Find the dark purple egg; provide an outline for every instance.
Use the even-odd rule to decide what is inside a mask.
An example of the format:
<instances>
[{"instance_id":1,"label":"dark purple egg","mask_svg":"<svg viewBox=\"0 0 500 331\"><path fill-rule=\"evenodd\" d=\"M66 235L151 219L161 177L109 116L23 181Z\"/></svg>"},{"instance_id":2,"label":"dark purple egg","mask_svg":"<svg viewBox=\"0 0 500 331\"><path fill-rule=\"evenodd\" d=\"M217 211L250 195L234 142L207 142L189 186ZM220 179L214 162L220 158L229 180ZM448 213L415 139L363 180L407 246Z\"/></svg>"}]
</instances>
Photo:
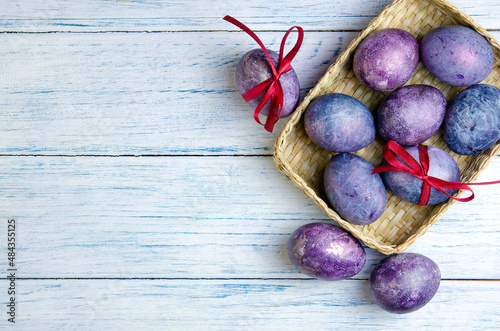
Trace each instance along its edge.
<instances>
[{"instance_id":1,"label":"dark purple egg","mask_svg":"<svg viewBox=\"0 0 500 331\"><path fill-rule=\"evenodd\" d=\"M319 96L310 103L304 116L304 124L306 132L311 140L320 147L332 152L354 152L367 146L375 139L376 131L374 119L372 114L364 104L358 100L348 95L337 93L332 93Z\"/></svg>"},{"instance_id":2,"label":"dark purple egg","mask_svg":"<svg viewBox=\"0 0 500 331\"><path fill-rule=\"evenodd\" d=\"M355 275L361 271L366 261L366 255L364 250L356 238L347 232L336 226L326 223L309 223L299 228L291 234L288 241L287 248L287 252L292 264L302 272L313 277L324 280L341 280L346 279Z\"/></svg>"},{"instance_id":3,"label":"dark purple egg","mask_svg":"<svg viewBox=\"0 0 500 331\"><path fill-rule=\"evenodd\" d=\"M243 94L264 81L272 77L272 70L265 52L261 49L254 49L245 53L238 63L236 70L236 80L239 91ZM300 87L298 78L294 70L293 69L281 75L280 80L283 91L283 109L281 117L288 117L294 110L300 97ZM275 51L267 50L276 68L277 67L279 55ZM264 95L264 94L247 102L255 109L258 106ZM268 102L261 111L262 115L267 115L269 111L269 106L270 102Z\"/></svg>"},{"instance_id":4,"label":"dark purple egg","mask_svg":"<svg viewBox=\"0 0 500 331\"><path fill-rule=\"evenodd\" d=\"M453 152L464 155L471 155L480 153L489 148L500 139L500 89L494 86L486 84L480 84L471 86L459 93L450 104L447 111L444 122L444 138L448 146Z\"/></svg>"},{"instance_id":5,"label":"dark purple egg","mask_svg":"<svg viewBox=\"0 0 500 331\"><path fill-rule=\"evenodd\" d=\"M450 25L437 28L428 33L421 41L421 57L424 64L429 71L437 78L446 83L456 86L468 86L478 83L487 77L492 70L494 63L494 55L491 47L485 38L474 30L464 26L454 25Z\"/></svg>"},{"instance_id":6,"label":"dark purple egg","mask_svg":"<svg viewBox=\"0 0 500 331\"><path fill-rule=\"evenodd\" d=\"M417 66L419 59L418 43L415 37L407 31L394 28L388 28L373 32L366 37L358 46L355 52L353 60L353 69L356 76L364 85L374 90L384 92L391 91L405 84L413 74Z\"/></svg>"},{"instance_id":7,"label":"dark purple egg","mask_svg":"<svg viewBox=\"0 0 500 331\"><path fill-rule=\"evenodd\" d=\"M418 205L422 187L422 180L407 173L400 171L389 171L382 173L382 178L386 186L386 188L402 199ZM436 147L428 146L429 162L429 168L428 175L434 177L447 181L456 182L460 182L460 171L456 162L450 154ZM447 195L432 187L427 205L431 205L438 204L450 198ZM420 163L418 146L405 148L408 153ZM458 190L452 189L443 190L452 196Z\"/></svg>"},{"instance_id":8,"label":"dark purple egg","mask_svg":"<svg viewBox=\"0 0 500 331\"><path fill-rule=\"evenodd\" d=\"M374 222L383 214L387 200L387 194L380 175L376 174L372 175L373 166L361 157L350 153L342 153L334 155L325 168L324 179L324 185L327 196L334 210L344 219L353 224L360 225L366 225Z\"/></svg>"},{"instance_id":9,"label":"dark purple egg","mask_svg":"<svg viewBox=\"0 0 500 331\"><path fill-rule=\"evenodd\" d=\"M379 263L372 272L369 281L369 288L370 294L375 303L383 309L389 312L399 314L409 313L418 310L430 302L438 290L440 284L441 276L440 270L436 263L427 257L419 254L411 253L402 253L397 255L393 255L386 258Z\"/></svg>"},{"instance_id":10,"label":"dark purple egg","mask_svg":"<svg viewBox=\"0 0 500 331\"><path fill-rule=\"evenodd\" d=\"M426 85L408 85L400 88L389 94L382 102L379 106L377 112L377 124L379 132L384 139L388 140L392 140L403 146L411 146L420 144L427 140L436 132L443 122L446 110L446 100L442 92L436 88Z\"/></svg>"}]
</instances>

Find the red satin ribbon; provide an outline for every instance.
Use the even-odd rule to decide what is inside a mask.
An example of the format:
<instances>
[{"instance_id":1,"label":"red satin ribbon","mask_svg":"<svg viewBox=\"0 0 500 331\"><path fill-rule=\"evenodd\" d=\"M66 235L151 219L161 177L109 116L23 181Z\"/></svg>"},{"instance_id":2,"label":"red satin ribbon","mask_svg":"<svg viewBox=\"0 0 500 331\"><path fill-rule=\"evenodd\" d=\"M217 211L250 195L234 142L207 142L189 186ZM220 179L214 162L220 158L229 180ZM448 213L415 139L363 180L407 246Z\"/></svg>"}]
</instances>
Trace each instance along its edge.
<instances>
[{"instance_id":1,"label":"red satin ribbon","mask_svg":"<svg viewBox=\"0 0 500 331\"><path fill-rule=\"evenodd\" d=\"M445 181L428 175L429 165L429 160L428 147L422 144L418 146L420 163L414 158L400 145L393 141L388 141L383 150L383 155L389 164L375 167L372 173L373 174L389 171L403 171L420 179L423 181L421 193L418 205L426 205L430 197L431 187L435 188L449 197L460 202L467 202L473 200L475 196L469 185L481 185L500 184L500 181L496 181L476 183L466 183ZM468 191L472 194L465 198L458 198L450 195L443 189L463 189ZM398 156L405 164L395 157Z\"/></svg>"},{"instance_id":2,"label":"red satin ribbon","mask_svg":"<svg viewBox=\"0 0 500 331\"><path fill-rule=\"evenodd\" d=\"M264 45L254 32L242 23L232 17L227 15L223 19L235 25L247 33L256 41L266 54L272 71L272 77L254 87L242 95L245 100L249 101L256 98L265 92L264 97L255 110L254 115L256 122L264 126L267 131L272 132L274 125L280 118L283 110L283 90L279 80L281 75L292 69L291 63L298 51L302 43L304 34L303 29L298 26L294 26L287 31L283 38L281 43L277 68L275 67L271 58ZM283 58L284 49L286 40L291 31L296 28L298 31L298 38L295 45L289 53ZM271 98L270 109L265 124L262 124L259 119L259 112Z\"/></svg>"}]
</instances>

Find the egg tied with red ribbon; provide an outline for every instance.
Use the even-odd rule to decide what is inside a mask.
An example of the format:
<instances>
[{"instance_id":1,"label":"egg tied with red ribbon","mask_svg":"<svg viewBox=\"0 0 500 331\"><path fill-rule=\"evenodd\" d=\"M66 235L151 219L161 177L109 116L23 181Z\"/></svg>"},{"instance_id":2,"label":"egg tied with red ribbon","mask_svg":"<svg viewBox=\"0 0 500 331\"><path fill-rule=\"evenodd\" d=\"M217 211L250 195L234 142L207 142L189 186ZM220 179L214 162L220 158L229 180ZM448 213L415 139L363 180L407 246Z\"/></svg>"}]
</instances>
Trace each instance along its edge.
<instances>
[{"instance_id":1,"label":"egg tied with red ribbon","mask_svg":"<svg viewBox=\"0 0 500 331\"><path fill-rule=\"evenodd\" d=\"M268 50L254 32L242 23L230 16L225 16L223 19L237 26L249 35L258 43L261 48L249 51L242 58L238 64L236 77L238 87L244 99L251 105L255 107L254 116L255 121L263 126L267 131L272 132L274 126L279 119L290 115L293 111L298 103L300 92L300 85L296 74L291 65L292 61L302 44L304 33L303 29L298 26L293 26L287 31L282 40L279 54ZM298 37L296 43L290 52L284 56L284 50L287 37L295 28L298 32ZM260 113L267 116L266 120L264 124L260 121L259 116Z\"/></svg>"}]
</instances>

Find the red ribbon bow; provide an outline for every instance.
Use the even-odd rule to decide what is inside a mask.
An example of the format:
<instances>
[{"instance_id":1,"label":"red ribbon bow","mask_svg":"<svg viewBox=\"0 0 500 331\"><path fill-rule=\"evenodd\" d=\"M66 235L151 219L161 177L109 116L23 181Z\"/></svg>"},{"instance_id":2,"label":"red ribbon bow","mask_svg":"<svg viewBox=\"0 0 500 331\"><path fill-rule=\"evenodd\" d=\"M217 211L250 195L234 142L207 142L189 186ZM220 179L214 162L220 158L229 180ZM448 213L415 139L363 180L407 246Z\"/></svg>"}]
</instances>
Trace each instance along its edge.
<instances>
[{"instance_id":1,"label":"red ribbon bow","mask_svg":"<svg viewBox=\"0 0 500 331\"><path fill-rule=\"evenodd\" d=\"M267 131L272 132L274 125L280 118L283 110L283 90L279 80L281 75L292 69L291 63L298 51L302 43L304 34L303 29L298 26L294 26L286 32L281 43L277 68L275 67L271 58L264 45L254 32L237 20L232 17L227 15L223 19L235 25L247 33L256 41L266 54L272 71L272 77L254 87L243 94L242 97L247 101L254 99L261 95L265 92L264 97L255 110L254 115L256 122L264 126ZM283 58L285 43L286 39L291 31L296 28L298 31L298 38L296 44L288 54ZM259 119L259 114L261 110L269 100L271 99L270 109L265 124L262 124Z\"/></svg>"},{"instance_id":2,"label":"red ribbon bow","mask_svg":"<svg viewBox=\"0 0 500 331\"><path fill-rule=\"evenodd\" d=\"M421 194L419 200L418 205L426 205L429 200L431 189L433 187L455 200L461 202L467 202L474 199L474 193L469 185L480 185L499 184L500 181L485 182L477 183L466 183L445 181L441 179L428 175L429 165L429 161L428 146L420 144L418 147L420 163L414 158L400 145L393 141L389 141L383 149L383 155L389 164L375 167L372 173L373 174L389 171L402 171L423 180ZM467 198L458 198L450 195L443 189L464 189L472 193ZM406 164L404 164L395 156L397 156Z\"/></svg>"}]
</instances>

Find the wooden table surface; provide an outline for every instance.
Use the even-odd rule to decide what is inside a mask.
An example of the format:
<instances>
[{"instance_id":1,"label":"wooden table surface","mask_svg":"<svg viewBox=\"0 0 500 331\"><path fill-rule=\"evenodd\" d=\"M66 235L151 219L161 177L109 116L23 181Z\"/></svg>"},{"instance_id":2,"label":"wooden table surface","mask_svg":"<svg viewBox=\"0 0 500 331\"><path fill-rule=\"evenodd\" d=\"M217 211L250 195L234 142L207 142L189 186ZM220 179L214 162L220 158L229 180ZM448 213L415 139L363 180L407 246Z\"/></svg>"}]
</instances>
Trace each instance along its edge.
<instances>
[{"instance_id":1,"label":"wooden table surface","mask_svg":"<svg viewBox=\"0 0 500 331\"><path fill-rule=\"evenodd\" d=\"M441 268L442 280L438 293L426 307L407 315L388 314L373 303L368 292L368 276L384 255L366 247L368 262L359 274L346 281L332 282L314 280L295 270L286 255L286 240L297 227L310 222L330 219L273 165L273 143L287 120L281 120L271 135L253 121L252 110L238 93L235 81L235 67L243 53L258 46L248 35L221 19L228 13L254 29L268 47L277 51L284 32L294 24L305 28L305 41L293 63L301 84L302 97L311 89L342 50L391 0L213 1L198 1L0 0L0 26L0 252L1 329L38 330L260 330L441 330L500 329L500 224L498 214L500 186L477 187L475 201L455 204L430 231L407 250L431 257ZM451 1L500 40L500 3L496 0ZM500 158L495 158L479 178L480 182L500 178ZM15 259L8 259L8 220L15 220ZM8 321L10 296L15 296L15 324ZM9 279L12 260L15 264L15 279ZM13 283L16 294L7 294Z\"/></svg>"}]
</instances>

